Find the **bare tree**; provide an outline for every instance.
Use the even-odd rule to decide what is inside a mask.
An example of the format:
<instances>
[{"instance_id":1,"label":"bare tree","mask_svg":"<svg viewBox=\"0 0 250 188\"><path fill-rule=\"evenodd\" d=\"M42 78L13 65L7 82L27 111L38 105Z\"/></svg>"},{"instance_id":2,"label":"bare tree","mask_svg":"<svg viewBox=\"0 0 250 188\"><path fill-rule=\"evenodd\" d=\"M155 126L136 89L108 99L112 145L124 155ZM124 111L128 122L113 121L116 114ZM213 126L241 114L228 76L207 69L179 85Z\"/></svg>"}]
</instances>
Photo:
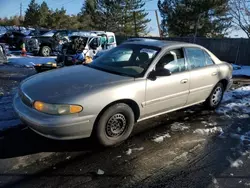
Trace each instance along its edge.
<instances>
[{"instance_id":1,"label":"bare tree","mask_svg":"<svg viewBox=\"0 0 250 188\"><path fill-rule=\"evenodd\" d=\"M248 0L231 0L230 5L230 15L231 15L233 19L232 20L237 27L241 29L247 34L248 38L250 38L250 1Z\"/></svg>"}]
</instances>

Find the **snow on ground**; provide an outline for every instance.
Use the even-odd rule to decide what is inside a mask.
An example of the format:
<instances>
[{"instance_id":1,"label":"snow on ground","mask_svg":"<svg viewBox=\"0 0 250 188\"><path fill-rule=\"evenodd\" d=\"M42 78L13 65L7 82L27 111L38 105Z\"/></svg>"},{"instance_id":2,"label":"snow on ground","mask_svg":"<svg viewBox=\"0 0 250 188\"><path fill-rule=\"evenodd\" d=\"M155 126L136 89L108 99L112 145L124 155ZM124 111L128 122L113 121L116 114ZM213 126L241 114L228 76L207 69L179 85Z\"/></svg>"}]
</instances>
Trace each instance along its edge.
<instances>
[{"instance_id":1,"label":"snow on ground","mask_svg":"<svg viewBox=\"0 0 250 188\"><path fill-rule=\"evenodd\" d=\"M193 132L199 134L204 135L208 135L218 133L222 133L223 131L221 127L214 127L212 128L198 129L197 129Z\"/></svg>"},{"instance_id":2,"label":"snow on ground","mask_svg":"<svg viewBox=\"0 0 250 188\"><path fill-rule=\"evenodd\" d=\"M234 65L233 63L233 76L250 76L250 66L244 66Z\"/></svg>"},{"instance_id":3,"label":"snow on ground","mask_svg":"<svg viewBox=\"0 0 250 188\"><path fill-rule=\"evenodd\" d=\"M8 58L8 62L11 64L24 66L28 67L32 67L36 64L41 64L49 62L55 62L56 56L45 57L41 57L37 56L28 55L24 57L20 56L12 55L9 57Z\"/></svg>"},{"instance_id":4,"label":"snow on ground","mask_svg":"<svg viewBox=\"0 0 250 188\"><path fill-rule=\"evenodd\" d=\"M187 130L191 127L189 126L188 126L183 123L176 122L171 125L171 130L174 131L182 131Z\"/></svg>"},{"instance_id":5,"label":"snow on ground","mask_svg":"<svg viewBox=\"0 0 250 188\"><path fill-rule=\"evenodd\" d=\"M242 87L235 90L229 91L224 94L224 97L221 106L215 111L219 114L223 114L229 116L235 115L239 117L240 118L248 118L250 113L250 86L244 86L246 87Z\"/></svg>"},{"instance_id":6,"label":"snow on ground","mask_svg":"<svg viewBox=\"0 0 250 188\"><path fill-rule=\"evenodd\" d=\"M167 133L161 136L157 136L157 137L153 139L153 141L159 143L163 142L165 138L170 138L171 137L169 133Z\"/></svg>"},{"instance_id":7,"label":"snow on ground","mask_svg":"<svg viewBox=\"0 0 250 188\"><path fill-rule=\"evenodd\" d=\"M243 165L243 161L240 159L238 159L234 161L232 159L228 158L228 162L229 161L231 165L229 165L233 168L238 168Z\"/></svg>"},{"instance_id":8,"label":"snow on ground","mask_svg":"<svg viewBox=\"0 0 250 188\"><path fill-rule=\"evenodd\" d=\"M131 148L133 149L129 148L126 152L127 155L131 155L133 151L141 151L145 148L141 147L139 148Z\"/></svg>"}]
</instances>

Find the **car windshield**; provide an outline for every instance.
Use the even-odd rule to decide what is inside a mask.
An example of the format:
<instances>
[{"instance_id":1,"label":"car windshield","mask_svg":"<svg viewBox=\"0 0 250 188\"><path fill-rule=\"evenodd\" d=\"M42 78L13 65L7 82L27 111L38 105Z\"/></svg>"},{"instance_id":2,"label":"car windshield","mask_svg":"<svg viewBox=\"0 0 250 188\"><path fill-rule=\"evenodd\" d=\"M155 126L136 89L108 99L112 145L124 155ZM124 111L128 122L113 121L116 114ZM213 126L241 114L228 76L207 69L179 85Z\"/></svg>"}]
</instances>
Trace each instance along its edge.
<instances>
[{"instance_id":1,"label":"car windshield","mask_svg":"<svg viewBox=\"0 0 250 188\"><path fill-rule=\"evenodd\" d=\"M149 46L143 45L129 44L125 44L111 50L107 52L103 55L96 59L89 65L88 66L108 72L110 72L116 74L128 76L133 77L139 77L143 76L145 72L156 55L160 50L160 48Z\"/></svg>"}]
</instances>

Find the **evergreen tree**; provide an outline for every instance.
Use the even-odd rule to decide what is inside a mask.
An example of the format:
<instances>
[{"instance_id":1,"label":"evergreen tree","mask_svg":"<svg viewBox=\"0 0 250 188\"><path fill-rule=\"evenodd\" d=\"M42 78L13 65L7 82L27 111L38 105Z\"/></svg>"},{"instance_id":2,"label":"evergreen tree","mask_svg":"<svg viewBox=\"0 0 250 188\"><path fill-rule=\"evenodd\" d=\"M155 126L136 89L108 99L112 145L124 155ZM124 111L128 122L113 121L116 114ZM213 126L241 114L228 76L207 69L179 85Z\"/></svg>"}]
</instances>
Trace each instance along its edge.
<instances>
[{"instance_id":1,"label":"evergreen tree","mask_svg":"<svg viewBox=\"0 0 250 188\"><path fill-rule=\"evenodd\" d=\"M63 7L60 9L56 9L51 15L48 20L48 27L52 29L66 29L71 28L71 23L70 16L68 15L66 15L66 11Z\"/></svg>"},{"instance_id":2,"label":"evergreen tree","mask_svg":"<svg viewBox=\"0 0 250 188\"><path fill-rule=\"evenodd\" d=\"M227 30L231 26L230 19L232 19L228 17L228 0L162 0L164 1L159 0L158 5L162 18L161 26L164 34L171 36L181 36L179 37L188 36L193 36L216 37L220 37L225 35Z\"/></svg>"},{"instance_id":3,"label":"evergreen tree","mask_svg":"<svg viewBox=\"0 0 250 188\"><path fill-rule=\"evenodd\" d=\"M115 0L117 1L109 0L85 0L85 3L84 3L80 13L78 14L79 20L83 25L84 29L90 29L99 30L110 31L114 32L119 35L126 35L131 36L136 35L143 34L147 33L147 23L151 21L145 17L149 14L144 11L145 1L141 0Z\"/></svg>"},{"instance_id":4,"label":"evergreen tree","mask_svg":"<svg viewBox=\"0 0 250 188\"><path fill-rule=\"evenodd\" d=\"M39 26L40 22L40 18L39 20L40 14L40 8L39 4L36 3L35 0L31 0L30 5L29 3L28 8L25 13L25 17L24 24L27 26Z\"/></svg>"},{"instance_id":5,"label":"evergreen tree","mask_svg":"<svg viewBox=\"0 0 250 188\"><path fill-rule=\"evenodd\" d=\"M122 6L123 6L122 12L123 22L123 32L122 34L130 36L137 35L144 35L148 33L148 29L147 25L150 21L150 19L147 19L148 14L145 10L144 8L145 6L145 1L141 0L124 0L126 1L121 1L123 2Z\"/></svg>"},{"instance_id":6,"label":"evergreen tree","mask_svg":"<svg viewBox=\"0 0 250 188\"><path fill-rule=\"evenodd\" d=\"M85 0L85 2L84 2L80 12L77 16L78 16L79 25L79 29L88 30L92 30L90 29L96 28L94 22L93 24L93 20L96 15L95 16L96 8L96 0Z\"/></svg>"},{"instance_id":7,"label":"evergreen tree","mask_svg":"<svg viewBox=\"0 0 250 188\"><path fill-rule=\"evenodd\" d=\"M43 1L40 7L39 12L39 26L42 27L46 28L48 25L48 20L51 15L51 11L50 11L48 6L46 2L44 1Z\"/></svg>"}]
</instances>

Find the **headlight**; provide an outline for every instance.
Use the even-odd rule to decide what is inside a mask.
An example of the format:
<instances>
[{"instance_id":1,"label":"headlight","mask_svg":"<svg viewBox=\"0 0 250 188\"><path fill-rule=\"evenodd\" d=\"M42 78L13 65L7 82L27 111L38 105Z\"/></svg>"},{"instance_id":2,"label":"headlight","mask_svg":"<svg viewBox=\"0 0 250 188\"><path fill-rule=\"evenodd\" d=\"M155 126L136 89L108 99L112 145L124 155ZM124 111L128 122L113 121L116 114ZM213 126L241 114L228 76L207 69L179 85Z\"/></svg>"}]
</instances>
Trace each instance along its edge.
<instances>
[{"instance_id":1,"label":"headlight","mask_svg":"<svg viewBox=\"0 0 250 188\"><path fill-rule=\"evenodd\" d=\"M41 112L49 114L58 115L72 114L81 112L83 109L83 107L79 105L75 105L57 104L52 104L44 103L40 101L35 101L33 106L34 106L35 109Z\"/></svg>"}]
</instances>

